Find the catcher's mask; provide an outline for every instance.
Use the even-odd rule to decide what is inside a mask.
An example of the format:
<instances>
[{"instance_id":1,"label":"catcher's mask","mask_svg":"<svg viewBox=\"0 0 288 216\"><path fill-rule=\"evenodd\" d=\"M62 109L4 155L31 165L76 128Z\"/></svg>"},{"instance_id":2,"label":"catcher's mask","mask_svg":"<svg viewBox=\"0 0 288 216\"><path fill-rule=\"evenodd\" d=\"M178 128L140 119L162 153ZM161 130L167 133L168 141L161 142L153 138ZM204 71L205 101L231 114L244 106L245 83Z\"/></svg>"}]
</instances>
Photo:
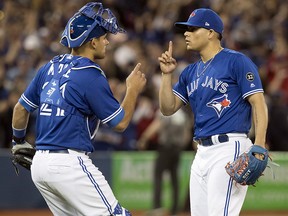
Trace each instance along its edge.
<instances>
[{"instance_id":1,"label":"catcher's mask","mask_svg":"<svg viewBox=\"0 0 288 216\"><path fill-rule=\"evenodd\" d=\"M113 34L122 33L126 31L118 25L116 17L113 14L109 8L103 8L102 3L94 2L90 2L84 6L76 13L73 16L68 22L62 34L60 43L68 48L72 48L79 47L86 42L93 38L97 38L109 32Z\"/></svg>"}]
</instances>

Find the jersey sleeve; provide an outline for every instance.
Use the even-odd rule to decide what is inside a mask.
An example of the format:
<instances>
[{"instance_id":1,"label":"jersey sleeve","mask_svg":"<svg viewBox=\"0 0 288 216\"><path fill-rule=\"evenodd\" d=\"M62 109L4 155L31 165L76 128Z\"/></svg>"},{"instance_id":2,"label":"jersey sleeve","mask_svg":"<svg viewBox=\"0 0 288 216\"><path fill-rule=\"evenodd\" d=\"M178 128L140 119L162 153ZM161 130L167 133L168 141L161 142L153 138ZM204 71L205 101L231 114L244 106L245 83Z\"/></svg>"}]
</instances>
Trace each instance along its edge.
<instances>
[{"instance_id":1,"label":"jersey sleeve","mask_svg":"<svg viewBox=\"0 0 288 216\"><path fill-rule=\"evenodd\" d=\"M178 82L173 86L173 92L185 105L189 103L188 94L187 95L186 84L186 79L188 68L187 68L180 74Z\"/></svg>"},{"instance_id":2,"label":"jersey sleeve","mask_svg":"<svg viewBox=\"0 0 288 216\"><path fill-rule=\"evenodd\" d=\"M260 77L258 72L258 68L256 66L251 60L251 59L244 55L239 55L236 59L234 63L234 74L236 77L237 82L240 88L242 94L242 98L244 99L253 94L261 92L264 92L263 89Z\"/></svg>"},{"instance_id":3,"label":"jersey sleeve","mask_svg":"<svg viewBox=\"0 0 288 216\"><path fill-rule=\"evenodd\" d=\"M32 112L38 108L40 103L40 94L45 81L45 76L44 74L47 67L49 67L49 65L44 65L44 66L40 68L38 72L19 99L19 103L29 112Z\"/></svg>"},{"instance_id":4,"label":"jersey sleeve","mask_svg":"<svg viewBox=\"0 0 288 216\"><path fill-rule=\"evenodd\" d=\"M96 116L100 119L103 124L107 124L110 127L115 127L123 118L125 113L124 110L114 96L110 88L108 81L105 77L101 75L96 79L88 85L85 93L85 97L91 109Z\"/></svg>"}]
</instances>

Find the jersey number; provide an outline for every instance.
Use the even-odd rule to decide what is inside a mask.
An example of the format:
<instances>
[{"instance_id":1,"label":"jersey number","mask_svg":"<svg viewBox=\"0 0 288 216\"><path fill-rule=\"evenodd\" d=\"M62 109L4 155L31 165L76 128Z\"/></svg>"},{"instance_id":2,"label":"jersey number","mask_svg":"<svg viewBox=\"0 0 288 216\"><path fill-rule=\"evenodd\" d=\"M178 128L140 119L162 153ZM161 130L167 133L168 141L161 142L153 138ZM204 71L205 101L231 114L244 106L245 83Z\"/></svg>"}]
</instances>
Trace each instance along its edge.
<instances>
[{"instance_id":1,"label":"jersey number","mask_svg":"<svg viewBox=\"0 0 288 216\"><path fill-rule=\"evenodd\" d=\"M43 103L40 109L40 115L45 116L51 116L52 114L52 109L50 108L50 104ZM56 116L65 116L64 111L65 110L58 107L57 108L55 117Z\"/></svg>"}]
</instances>

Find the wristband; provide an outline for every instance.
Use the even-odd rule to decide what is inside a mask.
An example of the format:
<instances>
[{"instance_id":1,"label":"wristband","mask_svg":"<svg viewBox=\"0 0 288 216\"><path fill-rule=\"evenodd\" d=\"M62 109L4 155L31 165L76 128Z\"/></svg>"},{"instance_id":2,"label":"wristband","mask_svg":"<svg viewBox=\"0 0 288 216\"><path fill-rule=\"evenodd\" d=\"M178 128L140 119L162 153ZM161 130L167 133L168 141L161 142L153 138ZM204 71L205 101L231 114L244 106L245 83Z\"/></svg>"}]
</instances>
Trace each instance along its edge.
<instances>
[{"instance_id":1,"label":"wristband","mask_svg":"<svg viewBox=\"0 0 288 216\"><path fill-rule=\"evenodd\" d=\"M17 129L12 127L13 135L12 139L18 144L23 143L24 143L25 139L26 132L26 128L24 129Z\"/></svg>"}]
</instances>

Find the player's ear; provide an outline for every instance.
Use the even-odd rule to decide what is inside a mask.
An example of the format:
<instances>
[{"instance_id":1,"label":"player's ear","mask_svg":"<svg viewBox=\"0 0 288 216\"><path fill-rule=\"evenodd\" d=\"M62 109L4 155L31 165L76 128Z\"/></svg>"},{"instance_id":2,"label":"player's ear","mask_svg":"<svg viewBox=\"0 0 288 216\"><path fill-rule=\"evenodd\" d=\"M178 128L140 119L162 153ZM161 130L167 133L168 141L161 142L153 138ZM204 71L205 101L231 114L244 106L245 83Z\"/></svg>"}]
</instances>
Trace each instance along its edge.
<instances>
[{"instance_id":1,"label":"player's ear","mask_svg":"<svg viewBox=\"0 0 288 216\"><path fill-rule=\"evenodd\" d=\"M213 29L209 29L208 35L209 39L212 39L216 34L216 33Z\"/></svg>"},{"instance_id":2,"label":"player's ear","mask_svg":"<svg viewBox=\"0 0 288 216\"><path fill-rule=\"evenodd\" d=\"M96 49L97 45L97 39L96 38L92 38L90 41L90 43L93 49Z\"/></svg>"}]
</instances>

